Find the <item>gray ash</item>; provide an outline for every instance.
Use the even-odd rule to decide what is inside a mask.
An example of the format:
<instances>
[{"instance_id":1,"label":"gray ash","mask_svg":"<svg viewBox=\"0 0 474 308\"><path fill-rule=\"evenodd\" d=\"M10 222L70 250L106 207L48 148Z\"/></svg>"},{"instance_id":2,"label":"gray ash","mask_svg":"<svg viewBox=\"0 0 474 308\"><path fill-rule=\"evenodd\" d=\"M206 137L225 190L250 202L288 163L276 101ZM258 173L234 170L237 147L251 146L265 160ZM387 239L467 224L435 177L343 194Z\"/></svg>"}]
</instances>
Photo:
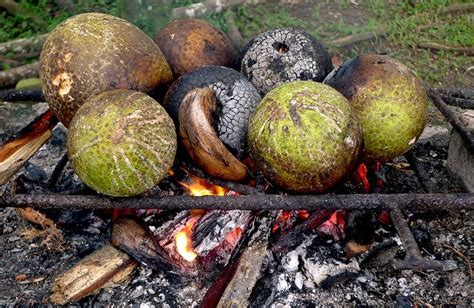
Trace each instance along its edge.
<instances>
[{"instance_id":1,"label":"gray ash","mask_svg":"<svg viewBox=\"0 0 474 308\"><path fill-rule=\"evenodd\" d=\"M312 36L303 30L294 28L287 29L278 29L262 33L253 39L246 45L241 53L239 66L242 72L252 83L263 96L274 88L282 83L299 80L310 80L321 82L325 77L333 68L330 55L322 45Z\"/></svg>"}]
</instances>

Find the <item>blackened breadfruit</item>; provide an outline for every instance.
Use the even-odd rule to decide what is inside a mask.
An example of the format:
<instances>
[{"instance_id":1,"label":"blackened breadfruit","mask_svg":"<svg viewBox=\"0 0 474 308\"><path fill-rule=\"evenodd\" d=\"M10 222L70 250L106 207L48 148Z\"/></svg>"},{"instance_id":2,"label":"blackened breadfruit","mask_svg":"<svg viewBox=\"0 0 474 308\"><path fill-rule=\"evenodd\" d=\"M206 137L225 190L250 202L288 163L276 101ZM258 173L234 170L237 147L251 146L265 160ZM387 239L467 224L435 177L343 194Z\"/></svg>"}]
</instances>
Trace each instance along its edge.
<instances>
[{"instance_id":1,"label":"blackened breadfruit","mask_svg":"<svg viewBox=\"0 0 474 308\"><path fill-rule=\"evenodd\" d=\"M261 98L257 91L248 80L238 72L232 69L220 66L214 66L212 65L199 68L178 78L171 86L166 95L164 102L164 107L177 124L178 120L179 108L184 98L192 89L208 87L215 91L217 102L217 108L215 124L219 137L224 144L229 148L231 152L239 158L245 153L248 124L249 118L259 103Z\"/></svg>"},{"instance_id":2,"label":"blackened breadfruit","mask_svg":"<svg viewBox=\"0 0 474 308\"><path fill-rule=\"evenodd\" d=\"M309 80L321 82L333 68L330 55L324 47L313 36L301 29L291 28L286 29L278 29L262 33L250 41L243 49L240 55L239 66L242 73L246 76L262 95L264 95L277 86L283 83L299 80Z\"/></svg>"}]
</instances>

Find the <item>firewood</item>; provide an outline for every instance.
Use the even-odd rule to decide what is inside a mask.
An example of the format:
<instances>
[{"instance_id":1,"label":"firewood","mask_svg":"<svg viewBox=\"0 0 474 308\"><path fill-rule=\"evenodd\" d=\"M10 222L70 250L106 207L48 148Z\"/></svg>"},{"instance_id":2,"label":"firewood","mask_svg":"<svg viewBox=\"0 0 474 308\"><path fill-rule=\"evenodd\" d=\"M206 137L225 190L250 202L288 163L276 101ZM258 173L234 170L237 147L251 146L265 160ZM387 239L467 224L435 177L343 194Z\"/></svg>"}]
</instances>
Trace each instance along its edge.
<instances>
[{"instance_id":1,"label":"firewood","mask_svg":"<svg viewBox=\"0 0 474 308\"><path fill-rule=\"evenodd\" d=\"M137 263L131 259L128 255L118 250L111 245L107 244L90 255L87 256L70 269L56 277L53 283L52 290L53 292L50 299L53 304L63 305L72 302L78 301L88 295L105 287L108 287L121 281L129 275L137 267Z\"/></svg>"},{"instance_id":2,"label":"firewood","mask_svg":"<svg viewBox=\"0 0 474 308\"><path fill-rule=\"evenodd\" d=\"M122 218L114 222L111 238L112 245L125 252L136 260L146 264L151 267L163 270L171 270L175 264L174 263L160 245L156 242L147 225L142 221L137 218L133 218Z\"/></svg>"},{"instance_id":3,"label":"firewood","mask_svg":"<svg viewBox=\"0 0 474 308\"><path fill-rule=\"evenodd\" d=\"M20 131L17 135L0 147L0 185L5 184L50 138L52 134L52 130L58 122L57 118L49 111L48 111L43 114L34 120L26 127Z\"/></svg>"},{"instance_id":4,"label":"firewood","mask_svg":"<svg viewBox=\"0 0 474 308\"><path fill-rule=\"evenodd\" d=\"M265 239L254 243L246 248L241 255L237 269L233 278L230 282L222 295L217 307L221 308L226 307L246 307L250 305L248 300L256 282L260 277L260 273L263 262L267 254L268 238L268 233Z\"/></svg>"},{"instance_id":5,"label":"firewood","mask_svg":"<svg viewBox=\"0 0 474 308\"><path fill-rule=\"evenodd\" d=\"M4 71L0 71L0 87L6 87L15 85L19 81L24 78L37 77L39 73L39 62L33 63L14 68Z\"/></svg>"}]
</instances>

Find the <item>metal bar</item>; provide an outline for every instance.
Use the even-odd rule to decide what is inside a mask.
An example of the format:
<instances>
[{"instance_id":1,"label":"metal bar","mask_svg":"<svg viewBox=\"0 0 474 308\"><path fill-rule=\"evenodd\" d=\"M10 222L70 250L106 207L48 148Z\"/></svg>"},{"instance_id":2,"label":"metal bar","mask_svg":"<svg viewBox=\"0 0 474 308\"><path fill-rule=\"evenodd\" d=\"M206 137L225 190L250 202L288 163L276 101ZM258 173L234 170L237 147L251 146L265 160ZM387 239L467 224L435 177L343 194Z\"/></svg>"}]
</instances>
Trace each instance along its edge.
<instances>
[{"instance_id":1,"label":"metal bar","mask_svg":"<svg viewBox=\"0 0 474 308\"><path fill-rule=\"evenodd\" d=\"M13 102L44 102L45 100L44 96L41 90L33 89L29 89L17 90L11 89L13 90L0 90L0 101Z\"/></svg>"},{"instance_id":2,"label":"metal bar","mask_svg":"<svg viewBox=\"0 0 474 308\"><path fill-rule=\"evenodd\" d=\"M183 196L159 196L124 198L109 198L105 196L44 194L39 195L22 194L12 195L4 194L0 199L0 207L22 207L67 209L84 208L92 209L121 208L154 208L179 210L200 209L213 210L217 209L226 210L272 210L278 209L295 210L305 209L311 211L318 209L360 209L364 210L375 209L391 209L395 208L408 209L415 211L429 211L469 209L474 209L474 194L462 193L458 194L366 194L358 195L269 195L239 196L205 196L201 197Z\"/></svg>"},{"instance_id":3,"label":"metal bar","mask_svg":"<svg viewBox=\"0 0 474 308\"><path fill-rule=\"evenodd\" d=\"M466 128L466 127L462 122L459 116L459 114L446 104L441 97L436 91L432 90L428 90L427 92L430 97L435 105L458 133L460 134L469 150L474 152L474 132Z\"/></svg>"}]
</instances>

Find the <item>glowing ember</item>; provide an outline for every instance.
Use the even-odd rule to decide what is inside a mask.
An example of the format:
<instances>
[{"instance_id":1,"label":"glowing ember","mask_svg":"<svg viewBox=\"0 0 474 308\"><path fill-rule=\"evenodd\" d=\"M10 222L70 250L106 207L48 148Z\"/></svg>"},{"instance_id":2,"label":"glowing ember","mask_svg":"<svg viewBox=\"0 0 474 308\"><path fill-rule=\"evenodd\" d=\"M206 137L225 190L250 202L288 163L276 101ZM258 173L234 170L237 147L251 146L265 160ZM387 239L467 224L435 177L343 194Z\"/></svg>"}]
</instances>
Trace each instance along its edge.
<instances>
[{"instance_id":1,"label":"glowing ember","mask_svg":"<svg viewBox=\"0 0 474 308\"><path fill-rule=\"evenodd\" d=\"M303 220L306 220L309 216L310 215L308 211L306 210L301 210L299 211L298 212L298 217Z\"/></svg>"},{"instance_id":2,"label":"glowing ember","mask_svg":"<svg viewBox=\"0 0 474 308\"><path fill-rule=\"evenodd\" d=\"M214 185L209 183L203 179L193 175L190 175L192 181L191 185L183 182L179 182L182 186L186 187L189 191L190 195L195 196L224 196L229 190L220 186Z\"/></svg>"},{"instance_id":3,"label":"glowing ember","mask_svg":"<svg viewBox=\"0 0 474 308\"><path fill-rule=\"evenodd\" d=\"M363 191L366 193L370 191L370 186L369 182L367 178L367 174L368 170L366 165L362 163L359 166L357 169L357 173L359 177L362 184Z\"/></svg>"},{"instance_id":4,"label":"glowing ember","mask_svg":"<svg viewBox=\"0 0 474 308\"><path fill-rule=\"evenodd\" d=\"M191 241L192 229L190 224L186 224L186 227L185 227L180 231L176 234L175 238L176 244L176 249L177 251L186 261L191 262L195 260L197 256L197 253L193 250Z\"/></svg>"},{"instance_id":5,"label":"glowing ember","mask_svg":"<svg viewBox=\"0 0 474 308\"><path fill-rule=\"evenodd\" d=\"M242 229L239 227L237 227L226 235L225 240L233 246L235 246L240 238L242 234Z\"/></svg>"}]
</instances>

